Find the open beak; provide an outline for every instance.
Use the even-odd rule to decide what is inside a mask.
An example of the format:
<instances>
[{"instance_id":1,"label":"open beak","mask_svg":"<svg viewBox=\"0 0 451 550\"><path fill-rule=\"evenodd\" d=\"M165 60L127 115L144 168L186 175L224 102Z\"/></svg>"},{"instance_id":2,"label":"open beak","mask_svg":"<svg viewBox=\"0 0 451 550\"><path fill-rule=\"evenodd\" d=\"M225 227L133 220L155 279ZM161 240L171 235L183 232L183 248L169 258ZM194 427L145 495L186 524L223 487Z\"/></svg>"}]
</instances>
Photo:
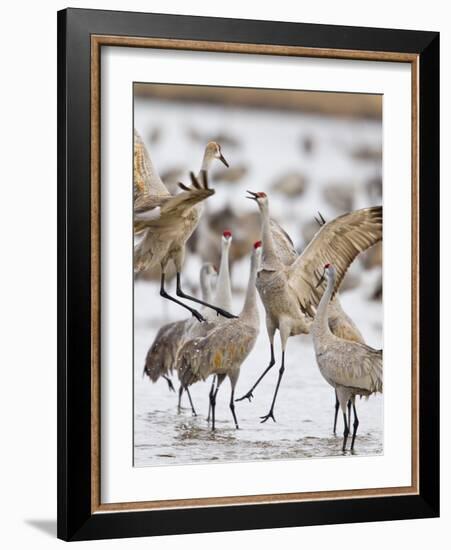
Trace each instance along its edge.
<instances>
[{"instance_id":1,"label":"open beak","mask_svg":"<svg viewBox=\"0 0 451 550\"><path fill-rule=\"evenodd\" d=\"M250 199L255 200L257 201L257 197L258 199L257 193L256 193L248 190L245 192L249 193L250 196L246 196L246 198Z\"/></svg>"},{"instance_id":2,"label":"open beak","mask_svg":"<svg viewBox=\"0 0 451 550\"><path fill-rule=\"evenodd\" d=\"M222 153L220 153L219 158L220 161L227 167L229 167L229 165Z\"/></svg>"},{"instance_id":3,"label":"open beak","mask_svg":"<svg viewBox=\"0 0 451 550\"><path fill-rule=\"evenodd\" d=\"M323 273L321 277L318 281L318 282L315 287L316 288L317 288L324 282L325 278L325 270L323 270Z\"/></svg>"}]
</instances>

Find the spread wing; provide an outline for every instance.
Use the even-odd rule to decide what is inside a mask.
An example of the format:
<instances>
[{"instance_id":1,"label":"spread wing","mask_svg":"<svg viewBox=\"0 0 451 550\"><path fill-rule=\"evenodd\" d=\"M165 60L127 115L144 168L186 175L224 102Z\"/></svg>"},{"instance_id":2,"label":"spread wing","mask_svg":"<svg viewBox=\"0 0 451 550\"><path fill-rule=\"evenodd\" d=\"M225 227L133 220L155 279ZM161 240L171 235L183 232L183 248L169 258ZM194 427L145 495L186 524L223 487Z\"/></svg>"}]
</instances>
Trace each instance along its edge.
<instances>
[{"instance_id":1,"label":"spread wing","mask_svg":"<svg viewBox=\"0 0 451 550\"><path fill-rule=\"evenodd\" d=\"M138 132L134 129L134 201L141 197L154 196L168 196L169 192L159 176L153 165L148 152L141 137Z\"/></svg>"},{"instance_id":2,"label":"spread wing","mask_svg":"<svg viewBox=\"0 0 451 550\"><path fill-rule=\"evenodd\" d=\"M287 270L288 284L295 293L303 310L312 317L325 289L325 283L315 288L322 275L323 267L326 263L331 263L336 271L335 295L350 265L357 255L382 239L382 206L361 209L338 217L322 226L305 250Z\"/></svg>"},{"instance_id":3,"label":"spread wing","mask_svg":"<svg viewBox=\"0 0 451 550\"><path fill-rule=\"evenodd\" d=\"M200 182L191 172L192 187L188 187L182 184L179 185L183 191L177 195L161 196L145 196L138 198L135 204L134 211L134 228L135 234L139 234L149 227L161 227L176 223L182 218L188 215L192 207L215 193L215 190L209 187L206 173L204 170L201 175Z\"/></svg>"},{"instance_id":4,"label":"spread wing","mask_svg":"<svg viewBox=\"0 0 451 550\"><path fill-rule=\"evenodd\" d=\"M286 231L273 219L270 220L270 225L272 236L276 246L277 254L280 260L283 264L287 266L291 265L295 261L298 256L298 254L290 237Z\"/></svg>"}]
</instances>

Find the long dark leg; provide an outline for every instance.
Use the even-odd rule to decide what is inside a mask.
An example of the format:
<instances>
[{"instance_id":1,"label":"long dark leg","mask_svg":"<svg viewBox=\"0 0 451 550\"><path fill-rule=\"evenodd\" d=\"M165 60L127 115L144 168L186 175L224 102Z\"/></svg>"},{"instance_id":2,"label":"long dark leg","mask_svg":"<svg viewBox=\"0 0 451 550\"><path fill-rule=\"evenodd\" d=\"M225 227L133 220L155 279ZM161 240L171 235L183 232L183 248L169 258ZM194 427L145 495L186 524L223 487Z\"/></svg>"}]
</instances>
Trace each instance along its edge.
<instances>
[{"instance_id":1,"label":"long dark leg","mask_svg":"<svg viewBox=\"0 0 451 550\"><path fill-rule=\"evenodd\" d=\"M352 404L351 399L350 399L347 404L348 414L348 427L350 430L351 422L351 408Z\"/></svg>"},{"instance_id":2,"label":"long dark leg","mask_svg":"<svg viewBox=\"0 0 451 550\"><path fill-rule=\"evenodd\" d=\"M219 314L225 317L230 318L237 318L236 316L224 310L195 297L188 295L182 290L181 285L181 277L179 271L177 274L177 290L176 292L177 296L190 300L210 308L214 310Z\"/></svg>"},{"instance_id":3,"label":"long dark leg","mask_svg":"<svg viewBox=\"0 0 451 550\"><path fill-rule=\"evenodd\" d=\"M211 422L210 421L211 409L211 397L214 391L215 385L216 376L213 376L213 379L209 394L209 406L207 419L207 423Z\"/></svg>"},{"instance_id":4,"label":"long dark leg","mask_svg":"<svg viewBox=\"0 0 451 550\"><path fill-rule=\"evenodd\" d=\"M345 452L346 446L347 441L349 433L349 429L347 421L346 413L344 410L343 414L344 426L345 426L343 436L343 444L342 451Z\"/></svg>"},{"instance_id":5,"label":"long dark leg","mask_svg":"<svg viewBox=\"0 0 451 550\"><path fill-rule=\"evenodd\" d=\"M164 375L163 376L163 377L166 381L168 383L169 389L170 391L174 391L175 393L175 389L172 382L170 378Z\"/></svg>"},{"instance_id":6,"label":"long dark leg","mask_svg":"<svg viewBox=\"0 0 451 550\"><path fill-rule=\"evenodd\" d=\"M163 272L161 275L160 296L169 300L181 306L191 312L194 317L200 322L205 321L204 317L196 310L188 306L182 302L171 296L166 292L164 284L165 284L165 275Z\"/></svg>"},{"instance_id":7,"label":"long dark leg","mask_svg":"<svg viewBox=\"0 0 451 550\"><path fill-rule=\"evenodd\" d=\"M281 366L279 370L279 374L277 383L270 410L268 414L261 417L261 423L267 422L266 421L270 418L272 418L274 422L276 422L273 411L274 411L274 406L276 401L277 395L281 381L285 368L284 364L285 360L285 351L282 351L282 361Z\"/></svg>"},{"instance_id":8,"label":"long dark leg","mask_svg":"<svg viewBox=\"0 0 451 550\"><path fill-rule=\"evenodd\" d=\"M211 413L212 419L212 431L216 430L215 429L215 415L216 397L218 392L219 386L217 386L215 390L210 394Z\"/></svg>"},{"instance_id":9,"label":"long dark leg","mask_svg":"<svg viewBox=\"0 0 451 550\"><path fill-rule=\"evenodd\" d=\"M233 417L236 429L239 429L239 427L235 411L234 398L234 396L235 388L233 387L232 386L231 395L229 406L231 410Z\"/></svg>"},{"instance_id":10,"label":"long dark leg","mask_svg":"<svg viewBox=\"0 0 451 550\"><path fill-rule=\"evenodd\" d=\"M197 416L190 393L188 387L186 387L185 390L188 396L193 416Z\"/></svg>"},{"instance_id":11,"label":"long dark leg","mask_svg":"<svg viewBox=\"0 0 451 550\"><path fill-rule=\"evenodd\" d=\"M181 411L181 400L183 392L183 387L181 384L179 389L178 396L178 406L177 408L179 414Z\"/></svg>"},{"instance_id":12,"label":"long dark leg","mask_svg":"<svg viewBox=\"0 0 451 550\"><path fill-rule=\"evenodd\" d=\"M353 402L352 405L353 406L354 418L353 431L351 445L351 452L354 448L354 444L356 436L358 425L359 427L359 421L357 415L355 406L355 402Z\"/></svg>"},{"instance_id":13,"label":"long dark leg","mask_svg":"<svg viewBox=\"0 0 451 550\"><path fill-rule=\"evenodd\" d=\"M339 407L339 403L337 393L335 389L335 411L334 416L333 433L336 434L336 429L338 414Z\"/></svg>"},{"instance_id":14,"label":"long dark leg","mask_svg":"<svg viewBox=\"0 0 451 550\"><path fill-rule=\"evenodd\" d=\"M257 380L256 382L248 392L244 395L236 400L237 402L243 400L247 398L250 402L253 397L253 392L258 385L265 376L274 365L275 365L274 348L273 344L271 344L270 348L271 352L271 356L269 365L268 366Z\"/></svg>"}]
</instances>

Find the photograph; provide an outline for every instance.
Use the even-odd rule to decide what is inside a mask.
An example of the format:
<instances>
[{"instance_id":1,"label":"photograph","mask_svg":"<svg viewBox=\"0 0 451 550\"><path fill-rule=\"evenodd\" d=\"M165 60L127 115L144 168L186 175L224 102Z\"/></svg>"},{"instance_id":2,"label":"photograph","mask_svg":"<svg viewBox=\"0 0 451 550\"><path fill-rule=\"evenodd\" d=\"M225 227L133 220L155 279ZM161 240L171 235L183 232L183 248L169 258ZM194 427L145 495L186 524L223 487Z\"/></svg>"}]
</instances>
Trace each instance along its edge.
<instances>
[{"instance_id":1,"label":"photograph","mask_svg":"<svg viewBox=\"0 0 451 550\"><path fill-rule=\"evenodd\" d=\"M133 82L133 135L129 136L133 153L133 205L133 233L130 237L130 278L133 282L133 467L344 457L343 460L384 454L383 341L383 94L375 94Z\"/></svg>"},{"instance_id":2,"label":"photograph","mask_svg":"<svg viewBox=\"0 0 451 550\"><path fill-rule=\"evenodd\" d=\"M387 28L382 21L360 25L210 16L200 10L196 15L68 8L58 12L58 488L57 535L64 541L277 529L438 517L440 512L439 287L439 32L419 30L423 23Z\"/></svg>"}]
</instances>

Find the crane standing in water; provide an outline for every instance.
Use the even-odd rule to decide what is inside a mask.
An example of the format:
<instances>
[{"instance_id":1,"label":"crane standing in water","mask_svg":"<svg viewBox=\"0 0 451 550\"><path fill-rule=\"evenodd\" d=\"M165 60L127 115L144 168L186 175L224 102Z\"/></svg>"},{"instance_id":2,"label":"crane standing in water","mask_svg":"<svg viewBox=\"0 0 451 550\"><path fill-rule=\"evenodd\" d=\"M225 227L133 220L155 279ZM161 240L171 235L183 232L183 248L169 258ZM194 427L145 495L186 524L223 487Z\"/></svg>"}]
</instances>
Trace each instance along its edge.
<instances>
[{"instance_id":1,"label":"crane standing in water","mask_svg":"<svg viewBox=\"0 0 451 550\"><path fill-rule=\"evenodd\" d=\"M367 396L383 390L383 373L382 350L376 350L366 345L342 339L333 334L330 329L327 310L335 288L337 274L335 268L328 263L324 267L324 273L320 280L321 284L325 273L327 278L327 287L320 301L312 328L313 340L317 363L321 374L330 385L335 388L338 400L343 413L344 429L342 450L345 451L350 428L346 416L346 407L348 403L352 403L354 419L352 439L350 449L353 450L359 421L356 413L355 400L356 395Z\"/></svg>"},{"instance_id":2,"label":"crane standing in water","mask_svg":"<svg viewBox=\"0 0 451 550\"><path fill-rule=\"evenodd\" d=\"M255 345L259 330L259 318L255 282L261 256L261 242L256 242L251 258L251 267L244 305L238 318L225 320L212 330L205 336L188 341L181 349L178 358L179 363L178 370L182 385L186 388L197 381L204 380L212 374L217 374L217 385L210 390L210 401L212 413L212 430L215 430L215 414L216 398L219 388L226 377L230 378L231 386L231 396L229 405L231 410L236 428L240 428L235 413L234 396L235 388L242 364Z\"/></svg>"},{"instance_id":3,"label":"crane standing in water","mask_svg":"<svg viewBox=\"0 0 451 550\"><path fill-rule=\"evenodd\" d=\"M147 353L143 373L154 383L161 377L167 381L170 390L175 391L175 389L169 375L172 374L177 362L177 355L190 330L195 322L197 326L201 326L191 316L190 318L169 323L160 328L152 344ZM203 300L208 302L212 300L212 292L211 281L216 272L215 267L211 264L204 264L200 271L200 279L201 293ZM187 392L193 415L197 415L196 414L189 390ZM179 392L179 401L178 406L180 410L181 392Z\"/></svg>"},{"instance_id":4,"label":"crane standing in water","mask_svg":"<svg viewBox=\"0 0 451 550\"><path fill-rule=\"evenodd\" d=\"M271 417L275 422L274 408L280 384L285 368L285 354L288 337L296 335L309 333L315 311L324 289L317 286L321 272L318 266L323 265L329 258L337 267L337 275L333 294L337 292L347 270L357 255L382 239L382 207L367 208L343 215L323 225L301 255L288 265L281 260L281 248L279 243L274 237L269 211L269 202L266 193L249 192L249 198L256 201L260 210L262 223L263 260L257 279L257 287L266 311L266 325L270 343L270 363L251 389L241 399L253 397L253 391L267 373L275 365L274 348L274 334L279 329L282 349L282 359L275 391L269 412L261 418L264 423Z\"/></svg>"}]
</instances>

